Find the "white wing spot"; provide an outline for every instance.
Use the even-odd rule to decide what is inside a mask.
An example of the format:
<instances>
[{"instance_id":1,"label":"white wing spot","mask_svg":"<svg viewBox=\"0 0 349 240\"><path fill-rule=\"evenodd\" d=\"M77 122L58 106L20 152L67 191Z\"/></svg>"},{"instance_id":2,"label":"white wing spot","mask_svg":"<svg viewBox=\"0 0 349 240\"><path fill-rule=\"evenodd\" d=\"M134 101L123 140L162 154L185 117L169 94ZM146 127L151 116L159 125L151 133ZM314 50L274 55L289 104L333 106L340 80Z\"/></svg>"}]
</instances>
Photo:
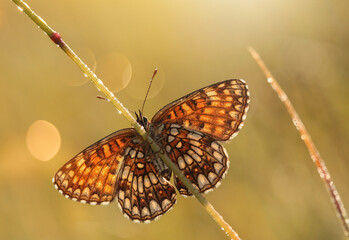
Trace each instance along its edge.
<instances>
[{"instance_id":1,"label":"white wing spot","mask_svg":"<svg viewBox=\"0 0 349 240\"><path fill-rule=\"evenodd\" d=\"M70 163L66 165L66 169L67 169L71 167L71 163Z\"/></svg>"},{"instance_id":2,"label":"white wing spot","mask_svg":"<svg viewBox=\"0 0 349 240\"><path fill-rule=\"evenodd\" d=\"M171 146L170 145L166 145L166 147L165 148L168 153L172 152L171 151Z\"/></svg>"},{"instance_id":3,"label":"white wing spot","mask_svg":"<svg viewBox=\"0 0 349 240\"><path fill-rule=\"evenodd\" d=\"M189 132L187 135L188 138L191 139L196 140L197 141L201 139L202 137L200 134L192 132Z\"/></svg>"},{"instance_id":4,"label":"white wing spot","mask_svg":"<svg viewBox=\"0 0 349 240\"><path fill-rule=\"evenodd\" d=\"M125 155L128 155L130 150L132 149L129 147L127 147L125 151Z\"/></svg>"},{"instance_id":5,"label":"white wing spot","mask_svg":"<svg viewBox=\"0 0 349 240\"><path fill-rule=\"evenodd\" d=\"M211 172L208 174L208 178L211 183L215 182L214 181L217 177L217 175L215 173Z\"/></svg>"},{"instance_id":6,"label":"white wing spot","mask_svg":"<svg viewBox=\"0 0 349 240\"><path fill-rule=\"evenodd\" d=\"M90 188L89 187L85 187L84 190L83 190L81 195L84 196L89 197L90 193Z\"/></svg>"},{"instance_id":7,"label":"white wing spot","mask_svg":"<svg viewBox=\"0 0 349 240\"><path fill-rule=\"evenodd\" d=\"M144 164L142 163L137 163L137 168L141 169L144 168Z\"/></svg>"},{"instance_id":8,"label":"white wing spot","mask_svg":"<svg viewBox=\"0 0 349 240\"><path fill-rule=\"evenodd\" d=\"M215 142L213 142L212 141L211 146L214 150L219 151L219 149L220 145Z\"/></svg>"},{"instance_id":9,"label":"white wing spot","mask_svg":"<svg viewBox=\"0 0 349 240\"><path fill-rule=\"evenodd\" d=\"M234 119L238 119L239 117L239 115L240 113L236 111L231 111L227 114L230 114L228 115Z\"/></svg>"},{"instance_id":10,"label":"white wing spot","mask_svg":"<svg viewBox=\"0 0 349 240\"><path fill-rule=\"evenodd\" d=\"M138 215L139 217L140 213L139 210L137 206L134 206L132 209L132 214L133 216Z\"/></svg>"},{"instance_id":11,"label":"white wing spot","mask_svg":"<svg viewBox=\"0 0 349 240\"><path fill-rule=\"evenodd\" d=\"M242 90L238 89L237 89L234 91L236 95L241 96L242 94Z\"/></svg>"},{"instance_id":12,"label":"white wing spot","mask_svg":"<svg viewBox=\"0 0 349 240\"><path fill-rule=\"evenodd\" d=\"M171 204L170 200L166 199L165 198L162 202L162 209L166 209L168 205L169 205Z\"/></svg>"},{"instance_id":13,"label":"white wing spot","mask_svg":"<svg viewBox=\"0 0 349 240\"><path fill-rule=\"evenodd\" d=\"M77 162L77 167L80 167L85 161L83 158L81 159Z\"/></svg>"},{"instance_id":14,"label":"white wing spot","mask_svg":"<svg viewBox=\"0 0 349 240\"><path fill-rule=\"evenodd\" d=\"M72 195L74 196L78 195L76 196L80 196L81 192L81 190L80 189L76 189L73 193Z\"/></svg>"},{"instance_id":15,"label":"white wing spot","mask_svg":"<svg viewBox=\"0 0 349 240\"><path fill-rule=\"evenodd\" d=\"M149 177L151 182L153 183L151 184L157 184L158 183L158 179L157 178L153 173L149 173Z\"/></svg>"},{"instance_id":16,"label":"white wing spot","mask_svg":"<svg viewBox=\"0 0 349 240\"><path fill-rule=\"evenodd\" d=\"M186 165L182 157L180 155L177 160L179 168L182 169L183 169L187 166Z\"/></svg>"},{"instance_id":17,"label":"white wing spot","mask_svg":"<svg viewBox=\"0 0 349 240\"><path fill-rule=\"evenodd\" d=\"M220 171L223 167L223 165L219 163L215 163L214 166L214 168L216 172L217 173L221 172Z\"/></svg>"},{"instance_id":18,"label":"white wing spot","mask_svg":"<svg viewBox=\"0 0 349 240\"><path fill-rule=\"evenodd\" d=\"M138 186L137 181L137 177L134 177L132 184L132 186L135 192L136 190L137 192L137 184Z\"/></svg>"},{"instance_id":19,"label":"white wing spot","mask_svg":"<svg viewBox=\"0 0 349 240\"><path fill-rule=\"evenodd\" d=\"M149 188L151 185L150 181L148 177L149 176L144 176L144 186L147 188Z\"/></svg>"},{"instance_id":20,"label":"white wing spot","mask_svg":"<svg viewBox=\"0 0 349 240\"><path fill-rule=\"evenodd\" d=\"M138 178L138 191L141 193L143 193L143 178L144 177L140 176Z\"/></svg>"},{"instance_id":21,"label":"white wing spot","mask_svg":"<svg viewBox=\"0 0 349 240\"><path fill-rule=\"evenodd\" d=\"M201 146L201 143L198 141L190 140L189 143L194 146L198 146L197 147Z\"/></svg>"},{"instance_id":22,"label":"white wing spot","mask_svg":"<svg viewBox=\"0 0 349 240\"><path fill-rule=\"evenodd\" d=\"M170 134L174 136L175 136L179 134L179 133L178 129L173 127L172 129L171 127Z\"/></svg>"},{"instance_id":23,"label":"white wing spot","mask_svg":"<svg viewBox=\"0 0 349 240\"><path fill-rule=\"evenodd\" d=\"M126 179L128 175L130 168L130 166L125 166L125 168L123 170L122 175L122 179Z\"/></svg>"},{"instance_id":24,"label":"white wing spot","mask_svg":"<svg viewBox=\"0 0 349 240\"><path fill-rule=\"evenodd\" d=\"M191 165L193 162L193 160L189 155L185 154L184 157L185 160L188 165Z\"/></svg>"},{"instance_id":25,"label":"white wing spot","mask_svg":"<svg viewBox=\"0 0 349 240\"><path fill-rule=\"evenodd\" d=\"M70 178L74 176L74 171L72 170L71 169L68 173L68 175Z\"/></svg>"},{"instance_id":26,"label":"white wing spot","mask_svg":"<svg viewBox=\"0 0 349 240\"><path fill-rule=\"evenodd\" d=\"M195 151L198 155L202 156L203 155L203 151L199 148L195 146L191 146L191 149Z\"/></svg>"},{"instance_id":27,"label":"white wing spot","mask_svg":"<svg viewBox=\"0 0 349 240\"><path fill-rule=\"evenodd\" d=\"M150 206L150 210L152 214L157 212L161 211L160 205L154 200L151 200L149 206Z\"/></svg>"},{"instance_id":28,"label":"white wing spot","mask_svg":"<svg viewBox=\"0 0 349 240\"><path fill-rule=\"evenodd\" d=\"M222 163L223 161L223 155L216 151L214 151L213 155L215 159L216 159L220 162Z\"/></svg>"},{"instance_id":29,"label":"white wing spot","mask_svg":"<svg viewBox=\"0 0 349 240\"><path fill-rule=\"evenodd\" d=\"M130 157L133 158L135 157L136 153L136 152L133 148L129 153Z\"/></svg>"},{"instance_id":30,"label":"white wing spot","mask_svg":"<svg viewBox=\"0 0 349 240\"><path fill-rule=\"evenodd\" d=\"M181 147L182 149L183 145L181 141L180 141L176 144L176 148L180 149Z\"/></svg>"},{"instance_id":31,"label":"white wing spot","mask_svg":"<svg viewBox=\"0 0 349 240\"><path fill-rule=\"evenodd\" d=\"M226 86L226 85L227 84L223 83L219 85L218 84L218 88L222 88Z\"/></svg>"},{"instance_id":32,"label":"white wing spot","mask_svg":"<svg viewBox=\"0 0 349 240\"><path fill-rule=\"evenodd\" d=\"M132 181L133 177L133 172L131 171L128 176L128 179L127 179L130 183Z\"/></svg>"},{"instance_id":33,"label":"white wing spot","mask_svg":"<svg viewBox=\"0 0 349 240\"><path fill-rule=\"evenodd\" d=\"M190 150L187 152L191 157L192 158L197 162L201 162L202 158L201 160L201 156L200 158L193 150Z\"/></svg>"},{"instance_id":34,"label":"white wing spot","mask_svg":"<svg viewBox=\"0 0 349 240\"><path fill-rule=\"evenodd\" d=\"M140 159L144 157L144 156L143 152L139 151L138 150L137 157L139 159Z\"/></svg>"},{"instance_id":35,"label":"white wing spot","mask_svg":"<svg viewBox=\"0 0 349 240\"><path fill-rule=\"evenodd\" d=\"M200 189L202 189L204 186L209 184L208 180L207 179L203 174L199 174L197 180L198 178L198 184Z\"/></svg>"},{"instance_id":36,"label":"white wing spot","mask_svg":"<svg viewBox=\"0 0 349 240\"><path fill-rule=\"evenodd\" d=\"M208 96L212 96L217 95L217 92L215 91L210 91L205 94Z\"/></svg>"},{"instance_id":37,"label":"white wing spot","mask_svg":"<svg viewBox=\"0 0 349 240\"><path fill-rule=\"evenodd\" d=\"M225 95L230 95L231 94L229 89L224 89L223 92Z\"/></svg>"},{"instance_id":38,"label":"white wing spot","mask_svg":"<svg viewBox=\"0 0 349 240\"><path fill-rule=\"evenodd\" d=\"M149 209L146 207L145 206L142 210L142 216L149 216L150 214Z\"/></svg>"},{"instance_id":39,"label":"white wing spot","mask_svg":"<svg viewBox=\"0 0 349 240\"><path fill-rule=\"evenodd\" d=\"M240 112L241 112L243 106L241 105L235 105L234 108Z\"/></svg>"},{"instance_id":40,"label":"white wing spot","mask_svg":"<svg viewBox=\"0 0 349 240\"><path fill-rule=\"evenodd\" d=\"M66 174L63 173L59 178L60 181L62 182L65 178Z\"/></svg>"},{"instance_id":41,"label":"white wing spot","mask_svg":"<svg viewBox=\"0 0 349 240\"><path fill-rule=\"evenodd\" d=\"M125 209L129 209L127 210L131 211L131 206L130 199L129 198L125 198L124 203L123 209L124 208Z\"/></svg>"},{"instance_id":42,"label":"white wing spot","mask_svg":"<svg viewBox=\"0 0 349 240\"><path fill-rule=\"evenodd\" d=\"M175 139L176 138L171 135L169 135L168 138L168 142L170 143L175 140Z\"/></svg>"}]
</instances>

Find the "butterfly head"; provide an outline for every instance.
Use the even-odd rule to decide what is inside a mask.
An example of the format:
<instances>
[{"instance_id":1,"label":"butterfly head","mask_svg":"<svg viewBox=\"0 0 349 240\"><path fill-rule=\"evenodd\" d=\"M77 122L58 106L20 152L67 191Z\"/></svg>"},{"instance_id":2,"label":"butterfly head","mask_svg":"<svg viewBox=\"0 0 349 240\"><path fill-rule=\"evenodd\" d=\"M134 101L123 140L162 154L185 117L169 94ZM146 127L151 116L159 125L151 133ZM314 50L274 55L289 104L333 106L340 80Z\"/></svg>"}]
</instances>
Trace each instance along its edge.
<instances>
[{"instance_id":1,"label":"butterfly head","mask_svg":"<svg viewBox=\"0 0 349 240\"><path fill-rule=\"evenodd\" d=\"M142 112L139 110L138 114L136 111L135 113L136 117L136 121L147 130L149 127L150 122L149 121L145 116L143 116Z\"/></svg>"}]
</instances>

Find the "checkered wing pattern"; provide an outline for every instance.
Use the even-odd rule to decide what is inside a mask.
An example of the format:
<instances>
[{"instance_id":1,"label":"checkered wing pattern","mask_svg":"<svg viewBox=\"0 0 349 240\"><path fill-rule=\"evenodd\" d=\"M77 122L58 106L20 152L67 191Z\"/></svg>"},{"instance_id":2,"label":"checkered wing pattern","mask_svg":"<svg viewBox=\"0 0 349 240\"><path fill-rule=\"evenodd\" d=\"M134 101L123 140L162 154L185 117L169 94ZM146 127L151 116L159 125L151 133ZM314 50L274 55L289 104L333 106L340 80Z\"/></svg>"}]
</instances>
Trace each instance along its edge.
<instances>
[{"instance_id":1,"label":"checkered wing pattern","mask_svg":"<svg viewBox=\"0 0 349 240\"><path fill-rule=\"evenodd\" d=\"M139 136L134 129L129 128L118 131L97 142L84 150L62 166L53 178L53 182L57 190L67 198L84 203L93 204L91 205L100 204L106 205L114 199L116 192L115 186L119 164L123 159L125 148L131 141L133 139Z\"/></svg>"},{"instance_id":2,"label":"checkered wing pattern","mask_svg":"<svg viewBox=\"0 0 349 240\"><path fill-rule=\"evenodd\" d=\"M229 166L228 157L224 148L210 137L200 132L189 130L176 124L167 124L163 131L163 135L168 136L161 141L165 145L165 149L169 157L174 161L185 176L189 179L199 192L205 193L211 190L219 184ZM181 181L176 176L175 183L178 190L182 195L191 195L191 194Z\"/></svg>"},{"instance_id":3,"label":"checkered wing pattern","mask_svg":"<svg viewBox=\"0 0 349 240\"><path fill-rule=\"evenodd\" d=\"M152 121L154 128L160 127L161 129L162 124L171 123L175 123L188 129L201 132L206 135L211 136L214 140L221 141L226 141L234 137L242 126L248 109L249 98L249 94L247 86L243 80L237 79L233 79L220 82L203 88L193 92L169 104L163 108L153 117Z\"/></svg>"},{"instance_id":4,"label":"checkered wing pattern","mask_svg":"<svg viewBox=\"0 0 349 240\"><path fill-rule=\"evenodd\" d=\"M184 174L200 192L207 192L217 186L224 176L229 165L228 157L224 148L220 145L218 141L227 141L235 137L242 126L245 119L248 108L249 100L249 94L247 86L243 80L235 79L220 82L193 92L169 104L163 108L153 117L151 125L151 130L154 134L154 138L160 140L168 155ZM180 193L184 195L191 195L181 181L176 177L176 186Z\"/></svg>"},{"instance_id":5,"label":"checkered wing pattern","mask_svg":"<svg viewBox=\"0 0 349 240\"><path fill-rule=\"evenodd\" d=\"M140 139L136 139L131 142L126 150L123 164L118 175L117 186L117 191L118 203L125 216L137 222L148 222L151 220L155 219L169 210L173 206L176 201L176 193L174 188L170 182L160 175L154 163L155 154L147 146L136 143L143 141Z\"/></svg>"}]
</instances>

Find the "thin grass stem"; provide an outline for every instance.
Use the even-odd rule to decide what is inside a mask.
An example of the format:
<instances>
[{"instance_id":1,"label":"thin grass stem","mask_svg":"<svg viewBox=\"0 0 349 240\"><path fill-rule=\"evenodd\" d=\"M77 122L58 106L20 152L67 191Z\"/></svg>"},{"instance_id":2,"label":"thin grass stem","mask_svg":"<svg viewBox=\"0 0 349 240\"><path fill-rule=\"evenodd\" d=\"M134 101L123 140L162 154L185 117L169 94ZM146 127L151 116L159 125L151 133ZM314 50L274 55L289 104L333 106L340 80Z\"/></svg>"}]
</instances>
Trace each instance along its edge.
<instances>
[{"instance_id":1,"label":"thin grass stem","mask_svg":"<svg viewBox=\"0 0 349 240\"><path fill-rule=\"evenodd\" d=\"M149 143L154 152L158 154L165 163L183 183L195 197L203 206L210 215L232 240L240 240L239 236L213 207L193 186L166 154L161 154L159 145L155 143L145 131L143 127L137 123L135 119L131 114L114 95L103 83L77 55L73 51L63 40L61 36L55 31L40 17L24 2L20 0L12 0L18 7L22 11L36 23L50 38L57 45L71 58L96 87L116 108L130 123L143 138L148 143Z\"/></svg>"},{"instance_id":2,"label":"thin grass stem","mask_svg":"<svg viewBox=\"0 0 349 240\"><path fill-rule=\"evenodd\" d=\"M346 210L342 201L339 193L333 181L324 161L312 140L308 132L295 109L286 94L275 79L269 69L268 69L259 55L252 47L249 47L248 50L259 66L267 78L267 79L271 86L277 94L281 101L285 106L290 115L293 122L296 128L299 132L301 138L304 142L310 154L311 158L315 164L320 177L323 181L326 188L330 196L331 201L333 204L339 220L344 232L344 235L349 239L349 222Z\"/></svg>"}]
</instances>

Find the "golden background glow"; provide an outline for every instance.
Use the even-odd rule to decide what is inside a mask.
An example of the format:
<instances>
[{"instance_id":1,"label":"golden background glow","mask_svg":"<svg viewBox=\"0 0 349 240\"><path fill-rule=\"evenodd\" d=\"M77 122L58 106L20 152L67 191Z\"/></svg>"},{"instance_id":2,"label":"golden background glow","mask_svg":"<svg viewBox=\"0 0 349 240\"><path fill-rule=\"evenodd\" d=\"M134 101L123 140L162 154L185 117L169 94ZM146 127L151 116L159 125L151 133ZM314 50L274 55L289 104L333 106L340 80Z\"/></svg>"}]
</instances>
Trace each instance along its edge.
<instances>
[{"instance_id":1,"label":"golden background glow","mask_svg":"<svg viewBox=\"0 0 349 240\"><path fill-rule=\"evenodd\" d=\"M324 158L347 207L349 207L349 147L349 88L348 1L289 1L259 0L253 1L233 0L172 1L168 0L132 1L107 0L103 1L45 1L31 0L27 3L48 23L63 36L65 40L116 94L126 107L135 112L140 108L152 73L157 66L158 72L145 107L145 115L150 118L164 105L196 89L228 78L244 78L248 84L251 92L251 106L244 126L238 136L225 146L230 157L230 168L221 186L206 196L243 239L294 240L307 239L345 239L325 189L304 145L284 108L246 48L251 45L258 51L293 102ZM58 48L10 1L0 1L0 72L1 76L0 99L0 239L134 239L228 239L195 199L179 197L174 209L152 224L135 224L123 217L116 203L106 206L88 206L65 199L54 189L51 180L56 171L68 160L89 145L112 132L130 125L108 102L95 98L100 94L66 55ZM61 138L61 145L57 154L49 161L38 161L28 148L31 143L28 130L33 123L42 118L57 130L56 137Z\"/></svg>"}]
</instances>

